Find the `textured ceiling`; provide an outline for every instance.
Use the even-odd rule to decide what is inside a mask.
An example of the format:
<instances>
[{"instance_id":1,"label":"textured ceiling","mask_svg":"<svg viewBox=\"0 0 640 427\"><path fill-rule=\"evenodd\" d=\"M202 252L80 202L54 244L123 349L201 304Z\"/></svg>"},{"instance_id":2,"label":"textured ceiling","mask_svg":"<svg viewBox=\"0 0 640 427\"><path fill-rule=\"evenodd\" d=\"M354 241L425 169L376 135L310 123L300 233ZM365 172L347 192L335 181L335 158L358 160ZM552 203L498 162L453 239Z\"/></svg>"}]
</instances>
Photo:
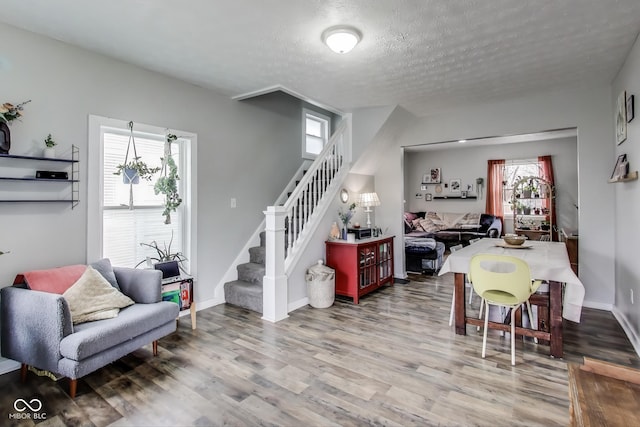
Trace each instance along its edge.
<instances>
[{"instance_id":1,"label":"textured ceiling","mask_svg":"<svg viewBox=\"0 0 640 427\"><path fill-rule=\"evenodd\" d=\"M465 104L492 101L565 86L612 82L640 30L640 0L240 0L116 0L104 1L68 0L0 0L0 21L91 50L233 96L280 84L315 101L346 111L361 106L400 105L419 116ZM347 23L362 31L363 41L348 55L335 54L322 44L320 36L324 28Z\"/></svg>"}]
</instances>

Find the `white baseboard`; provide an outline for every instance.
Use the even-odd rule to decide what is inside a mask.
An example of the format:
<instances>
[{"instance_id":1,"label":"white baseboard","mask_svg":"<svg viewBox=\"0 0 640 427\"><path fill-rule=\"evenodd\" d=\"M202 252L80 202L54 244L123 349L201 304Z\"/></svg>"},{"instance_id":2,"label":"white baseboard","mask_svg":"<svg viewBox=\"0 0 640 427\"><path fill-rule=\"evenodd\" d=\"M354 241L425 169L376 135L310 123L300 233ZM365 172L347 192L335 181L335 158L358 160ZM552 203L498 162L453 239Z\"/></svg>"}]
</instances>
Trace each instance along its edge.
<instances>
[{"instance_id":1,"label":"white baseboard","mask_svg":"<svg viewBox=\"0 0 640 427\"><path fill-rule=\"evenodd\" d=\"M626 317L622 312L621 312L614 306L612 310L611 310L614 316L620 324L635 350L637 355L640 356L640 338L634 330Z\"/></svg>"},{"instance_id":2,"label":"white baseboard","mask_svg":"<svg viewBox=\"0 0 640 427\"><path fill-rule=\"evenodd\" d=\"M597 309L611 312L613 308L613 304L608 304L590 301L584 301L583 303L583 307Z\"/></svg>"},{"instance_id":3,"label":"white baseboard","mask_svg":"<svg viewBox=\"0 0 640 427\"><path fill-rule=\"evenodd\" d=\"M4 374L20 369L21 364L20 363L13 360L9 359L0 358L0 375Z\"/></svg>"},{"instance_id":4,"label":"white baseboard","mask_svg":"<svg viewBox=\"0 0 640 427\"><path fill-rule=\"evenodd\" d=\"M222 299L215 298L207 300L200 302L201 301L196 302L196 311L199 311L225 303L226 302Z\"/></svg>"},{"instance_id":5,"label":"white baseboard","mask_svg":"<svg viewBox=\"0 0 640 427\"><path fill-rule=\"evenodd\" d=\"M301 299L290 303L289 303L287 308L288 312L291 312L303 307L309 304L308 297L305 297Z\"/></svg>"}]
</instances>

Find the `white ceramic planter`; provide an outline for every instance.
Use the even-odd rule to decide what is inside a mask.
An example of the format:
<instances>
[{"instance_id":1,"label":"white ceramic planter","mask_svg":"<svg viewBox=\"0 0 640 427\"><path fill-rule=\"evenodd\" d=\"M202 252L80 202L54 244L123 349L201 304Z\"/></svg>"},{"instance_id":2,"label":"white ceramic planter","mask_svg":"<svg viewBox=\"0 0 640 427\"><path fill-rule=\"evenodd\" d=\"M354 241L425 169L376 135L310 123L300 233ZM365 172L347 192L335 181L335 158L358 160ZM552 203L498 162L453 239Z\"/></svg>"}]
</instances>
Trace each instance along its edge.
<instances>
[{"instance_id":1,"label":"white ceramic planter","mask_svg":"<svg viewBox=\"0 0 640 427\"><path fill-rule=\"evenodd\" d=\"M43 151L43 157L48 158L55 158L55 147L45 147Z\"/></svg>"}]
</instances>

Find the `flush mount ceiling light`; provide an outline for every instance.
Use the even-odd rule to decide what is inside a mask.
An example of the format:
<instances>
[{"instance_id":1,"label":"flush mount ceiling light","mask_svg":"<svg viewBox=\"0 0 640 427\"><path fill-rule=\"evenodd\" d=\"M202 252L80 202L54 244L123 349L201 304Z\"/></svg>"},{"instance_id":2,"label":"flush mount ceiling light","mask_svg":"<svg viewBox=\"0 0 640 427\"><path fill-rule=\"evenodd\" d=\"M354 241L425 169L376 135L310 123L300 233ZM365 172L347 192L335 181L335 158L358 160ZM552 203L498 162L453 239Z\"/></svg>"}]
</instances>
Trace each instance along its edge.
<instances>
[{"instance_id":1,"label":"flush mount ceiling light","mask_svg":"<svg viewBox=\"0 0 640 427\"><path fill-rule=\"evenodd\" d=\"M329 28L322 33L322 40L330 49L337 53L343 54L349 52L358 44L361 39L361 33L355 28L347 26L335 26L330 28Z\"/></svg>"}]
</instances>

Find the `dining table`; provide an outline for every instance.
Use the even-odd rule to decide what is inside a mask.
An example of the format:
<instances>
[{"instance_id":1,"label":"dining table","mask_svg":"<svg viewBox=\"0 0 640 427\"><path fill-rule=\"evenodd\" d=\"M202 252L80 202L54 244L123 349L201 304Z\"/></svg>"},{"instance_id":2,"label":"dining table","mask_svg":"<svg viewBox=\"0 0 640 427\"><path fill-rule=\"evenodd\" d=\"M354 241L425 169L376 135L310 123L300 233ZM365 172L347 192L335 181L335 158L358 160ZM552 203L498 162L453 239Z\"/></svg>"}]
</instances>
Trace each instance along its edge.
<instances>
[{"instance_id":1,"label":"dining table","mask_svg":"<svg viewBox=\"0 0 640 427\"><path fill-rule=\"evenodd\" d=\"M538 322L535 328L516 327L516 334L532 337L549 342L551 357L563 358L563 318L575 322L580 322L581 313L585 290L580 280L572 270L565 244L560 242L526 240L521 246L509 245L503 239L493 238L484 238L450 254L446 259L439 272L439 276L452 272L454 273L455 298L455 332L460 335L466 335L466 324L484 326L484 321L478 318L468 317L466 313L465 294L465 277L469 272L470 259L477 254L493 254L514 256L523 260L529 265L532 279L545 281L549 284L548 293L533 294L531 301L533 305L543 305L548 303L548 322ZM510 332L510 325L498 322L489 322L489 328Z\"/></svg>"}]
</instances>

